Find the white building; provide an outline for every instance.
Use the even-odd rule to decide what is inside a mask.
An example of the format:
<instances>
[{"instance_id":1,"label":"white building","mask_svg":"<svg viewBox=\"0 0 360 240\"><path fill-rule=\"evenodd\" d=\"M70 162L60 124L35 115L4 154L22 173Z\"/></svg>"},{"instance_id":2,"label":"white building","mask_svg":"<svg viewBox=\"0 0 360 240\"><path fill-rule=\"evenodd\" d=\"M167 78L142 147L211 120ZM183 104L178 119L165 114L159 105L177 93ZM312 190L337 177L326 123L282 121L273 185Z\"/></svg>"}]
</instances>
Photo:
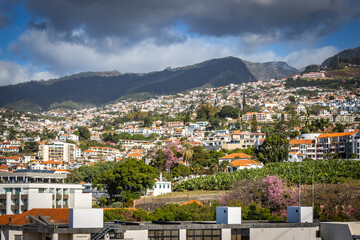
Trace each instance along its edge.
<instances>
[{"instance_id":1,"label":"white building","mask_svg":"<svg viewBox=\"0 0 360 240\"><path fill-rule=\"evenodd\" d=\"M53 143L46 145L43 144L39 146L39 149L38 156L44 160L42 161L57 160L67 162L74 160L75 160L76 156L76 155L80 155L76 152L80 150L78 149L77 149L75 144L60 142L53 142Z\"/></svg>"},{"instance_id":2,"label":"white building","mask_svg":"<svg viewBox=\"0 0 360 240\"><path fill-rule=\"evenodd\" d=\"M64 141L65 143L66 140L79 141L79 136L78 136L74 134L63 134L59 136L59 140L62 141Z\"/></svg>"},{"instance_id":3,"label":"white building","mask_svg":"<svg viewBox=\"0 0 360 240\"><path fill-rule=\"evenodd\" d=\"M1 182L0 187L0 215L7 214L19 214L25 211L35 208L92 208L92 197L91 193L83 193L84 186L77 184L65 184L64 181L66 177L66 174L58 174L53 171L39 170L19 170L15 172L0 172L0 178Z\"/></svg>"},{"instance_id":4,"label":"white building","mask_svg":"<svg viewBox=\"0 0 360 240\"><path fill-rule=\"evenodd\" d=\"M156 181L154 186L152 190L148 189L147 194L148 195L156 196L164 194L171 193L171 182L163 181L162 176L162 174L160 174L160 177L158 181Z\"/></svg>"}]
</instances>

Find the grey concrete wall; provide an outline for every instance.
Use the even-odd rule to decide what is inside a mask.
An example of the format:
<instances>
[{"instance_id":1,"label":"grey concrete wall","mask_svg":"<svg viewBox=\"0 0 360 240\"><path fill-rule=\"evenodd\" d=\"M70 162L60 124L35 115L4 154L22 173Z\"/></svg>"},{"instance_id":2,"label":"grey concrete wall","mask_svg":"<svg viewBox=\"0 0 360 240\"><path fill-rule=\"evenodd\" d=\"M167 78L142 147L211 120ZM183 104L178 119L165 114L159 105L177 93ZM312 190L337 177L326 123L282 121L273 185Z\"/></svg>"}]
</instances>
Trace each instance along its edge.
<instances>
[{"instance_id":1,"label":"grey concrete wall","mask_svg":"<svg viewBox=\"0 0 360 240\"><path fill-rule=\"evenodd\" d=\"M254 228L250 229L250 239L255 240L290 240L288 239L297 240L316 240L316 229L315 227L313 228Z\"/></svg>"}]
</instances>

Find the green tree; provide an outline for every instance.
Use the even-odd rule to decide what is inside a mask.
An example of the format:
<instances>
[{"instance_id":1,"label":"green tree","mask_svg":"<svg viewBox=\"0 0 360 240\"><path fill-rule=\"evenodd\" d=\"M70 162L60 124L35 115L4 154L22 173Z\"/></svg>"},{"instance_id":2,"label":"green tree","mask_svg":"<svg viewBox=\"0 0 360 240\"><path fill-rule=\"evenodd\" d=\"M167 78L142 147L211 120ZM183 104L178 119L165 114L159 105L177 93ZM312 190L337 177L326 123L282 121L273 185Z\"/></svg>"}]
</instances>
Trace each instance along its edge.
<instances>
[{"instance_id":1,"label":"green tree","mask_svg":"<svg viewBox=\"0 0 360 240\"><path fill-rule=\"evenodd\" d=\"M112 161L108 161L110 162L103 162L105 163L100 162L95 164L91 166L84 165L71 171L71 173L67 175L67 182L70 183L78 183L83 181L88 183L92 183L95 178L103 172L110 169L114 169L117 163Z\"/></svg>"},{"instance_id":2,"label":"green tree","mask_svg":"<svg viewBox=\"0 0 360 240\"><path fill-rule=\"evenodd\" d=\"M77 131L74 132L75 134L79 136L80 140L86 140L90 139L91 135L91 134L88 128L86 127L81 126L79 127L78 127Z\"/></svg>"},{"instance_id":3,"label":"green tree","mask_svg":"<svg viewBox=\"0 0 360 240\"><path fill-rule=\"evenodd\" d=\"M292 95L291 94L288 98L291 103L295 103L296 101L295 97Z\"/></svg>"},{"instance_id":4,"label":"green tree","mask_svg":"<svg viewBox=\"0 0 360 240\"><path fill-rule=\"evenodd\" d=\"M188 176L192 173L189 167L185 166L186 165L178 164L180 165L175 166L172 171L172 177L184 177Z\"/></svg>"},{"instance_id":5,"label":"green tree","mask_svg":"<svg viewBox=\"0 0 360 240\"><path fill-rule=\"evenodd\" d=\"M204 104L199 106L196 112L197 114L197 119L209 119L214 118L217 112L218 112L218 108L210 105L211 104Z\"/></svg>"},{"instance_id":6,"label":"green tree","mask_svg":"<svg viewBox=\"0 0 360 240\"><path fill-rule=\"evenodd\" d=\"M344 132L345 128L345 125L343 125L340 123L336 123L335 128L334 127L333 132Z\"/></svg>"},{"instance_id":7,"label":"green tree","mask_svg":"<svg viewBox=\"0 0 360 240\"><path fill-rule=\"evenodd\" d=\"M186 114L186 115L183 122L185 123L183 124L189 123L187 122L191 122L191 120L190 113Z\"/></svg>"},{"instance_id":8,"label":"green tree","mask_svg":"<svg viewBox=\"0 0 360 240\"><path fill-rule=\"evenodd\" d=\"M259 146L259 148L254 150L255 155L258 160L264 163L275 162L283 162L287 160L289 151L288 150L289 145L288 140L282 138L278 135L273 135L271 136L270 136L265 139L263 144Z\"/></svg>"},{"instance_id":9,"label":"green tree","mask_svg":"<svg viewBox=\"0 0 360 240\"><path fill-rule=\"evenodd\" d=\"M151 127L153 123L151 120L151 119L148 115L146 118L145 116L144 123L144 127Z\"/></svg>"},{"instance_id":10,"label":"green tree","mask_svg":"<svg viewBox=\"0 0 360 240\"><path fill-rule=\"evenodd\" d=\"M111 199L119 200L124 202L135 199L141 196L148 188L152 188L155 182L154 178L155 179L158 175L156 169L148 165L141 161L134 159L127 159L126 161L117 165L115 169L105 171L94 180L94 185L101 189L105 189L109 195Z\"/></svg>"},{"instance_id":11,"label":"green tree","mask_svg":"<svg viewBox=\"0 0 360 240\"><path fill-rule=\"evenodd\" d=\"M221 118L227 118L227 117L236 119L238 116L238 110L235 108L229 105L225 105L227 106L223 106L221 110L219 111L217 115Z\"/></svg>"},{"instance_id":12,"label":"green tree","mask_svg":"<svg viewBox=\"0 0 360 240\"><path fill-rule=\"evenodd\" d=\"M256 117L256 116L254 113L252 118L251 125L251 132L257 132L258 123Z\"/></svg>"},{"instance_id":13,"label":"green tree","mask_svg":"<svg viewBox=\"0 0 360 240\"><path fill-rule=\"evenodd\" d=\"M191 160L193 156L193 150L190 144L189 143L185 143L183 144L184 148L182 152L183 160L187 163L189 163Z\"/></svg>"},{"instance_id":14,"label":"green tree","mask_svg":"<svg viewBox=\"0 0 360 240\"><path fill-rule=\"evenodd\" d=\"M24 153L33 153L38 151L39 149L39 144L36 142L25 142L24 149Z\"/></svg>"}]
</instances>

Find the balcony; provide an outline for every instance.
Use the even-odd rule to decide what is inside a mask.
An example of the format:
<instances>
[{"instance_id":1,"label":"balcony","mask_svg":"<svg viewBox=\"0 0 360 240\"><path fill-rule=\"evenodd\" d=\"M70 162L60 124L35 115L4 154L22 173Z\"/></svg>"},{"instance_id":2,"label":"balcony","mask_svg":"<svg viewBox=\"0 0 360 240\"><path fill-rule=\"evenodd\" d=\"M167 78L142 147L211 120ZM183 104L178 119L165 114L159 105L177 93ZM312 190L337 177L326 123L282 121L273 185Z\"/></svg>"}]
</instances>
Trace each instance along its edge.
<instances>
[{"instance_id":1,"label":"balcony","mask_svg":"<svg viewBox=\"0 0 360 240\"><path fill-rule=\"evenodd\" d=\"M18 210L19 208L19 206L17 205L11 205L11 210Z\"/></svg>"}]
</instances>

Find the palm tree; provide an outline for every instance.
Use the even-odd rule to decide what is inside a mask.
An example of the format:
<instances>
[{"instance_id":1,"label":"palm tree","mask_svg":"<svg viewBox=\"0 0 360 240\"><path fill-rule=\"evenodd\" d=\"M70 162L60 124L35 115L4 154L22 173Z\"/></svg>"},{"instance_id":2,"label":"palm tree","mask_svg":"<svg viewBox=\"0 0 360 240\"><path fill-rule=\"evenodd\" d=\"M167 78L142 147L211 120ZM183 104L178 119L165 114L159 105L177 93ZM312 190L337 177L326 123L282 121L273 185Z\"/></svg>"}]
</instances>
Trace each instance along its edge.
<instances>
[{"instance_id":1,"label":"palm tree","mask_svg":"<svg viewBox=\"0 0 360 240\"><path fill-rule=\"evenodd\" d=\"M229 162L227 161L222 161L219 165L219 170L222 172L226 172L224 173L228 172L228 168Z\"/></svg>"},{"instance_id":2,"label":"palm tree","mask_svg":"<svg viewBox=\"0 0 360 240\"><path fill-rule=\"evenodd\" d=\"M184 144L184 148L182 153L183 159L185 163L186 166L188 166L191 159L192 159L193 155L193 149L192 149L190 144L187 142L185 143Z\"/></svg>"}]
</instances>

